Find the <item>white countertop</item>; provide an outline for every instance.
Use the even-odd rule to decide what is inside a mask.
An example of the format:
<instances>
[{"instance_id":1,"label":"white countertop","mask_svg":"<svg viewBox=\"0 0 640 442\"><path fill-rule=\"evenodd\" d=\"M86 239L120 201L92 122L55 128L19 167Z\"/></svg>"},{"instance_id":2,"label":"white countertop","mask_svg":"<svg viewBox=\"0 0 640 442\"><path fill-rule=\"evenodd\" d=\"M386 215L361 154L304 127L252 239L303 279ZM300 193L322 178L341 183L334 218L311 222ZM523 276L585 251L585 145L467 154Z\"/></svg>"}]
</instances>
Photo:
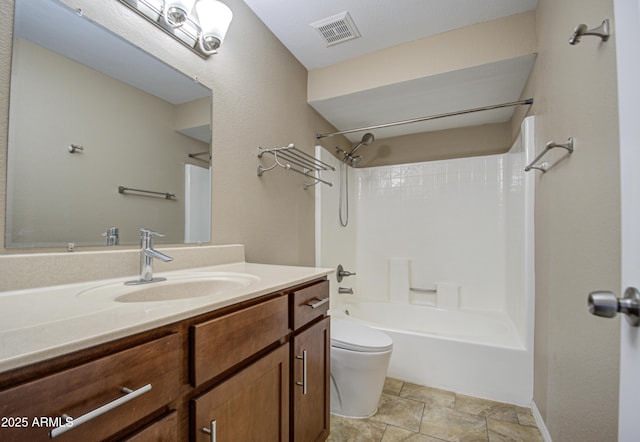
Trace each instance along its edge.
<instances>
[{"instance_id":1,"label":"white countertop","mask_svg":"<svg viewBox=\"0 0 640 442\"><path fill-rule=\"evenodd\" d=\"M115 295L103 295L109 290L95 291L99 295L91 296L90 289L108 285L120 288L130 277L23 290L0 292L0 372L8 370L162 326L328 275L334 269L258 264L240 262L235 263L153 274L159 277L166 277L168 282L176 278L183 278L188 275L218 272L248 274L254 276L249 286L226 289L217 294L183 299L147 302L114 302ZM160 282L141 286L133 286L139 288L164 283Z\"/></svg>"}]
</instances>

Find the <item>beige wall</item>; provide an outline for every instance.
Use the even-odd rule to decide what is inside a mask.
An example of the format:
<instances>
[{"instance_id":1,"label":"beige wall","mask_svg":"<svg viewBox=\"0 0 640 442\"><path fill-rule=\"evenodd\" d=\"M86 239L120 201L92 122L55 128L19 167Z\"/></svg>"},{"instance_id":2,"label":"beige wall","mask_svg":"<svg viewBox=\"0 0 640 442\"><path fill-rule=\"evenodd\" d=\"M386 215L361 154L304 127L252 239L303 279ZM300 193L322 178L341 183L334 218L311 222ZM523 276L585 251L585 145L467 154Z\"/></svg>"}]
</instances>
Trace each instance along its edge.
<instances>
[{"instance_id":1,"label":"beige wall","mask_svg":"<svg viewBox=\"0 0 640 442\"><path fill-rule=\"evenodd\" d=\"M598 38L586 36L578 46L570 46L567 41L574 27L581 22L596 27L605 18L613 19L612 0L590 0L539 0L537 13L538 59L523 97L534 96L535 102L531 110L537 116L536 145L539 152L549 140L564 142L570 136L575 137L575 153L544 175L537 174L535 221L536 229L536 305L534 387L534 399L554 441L615 441L617 432L619 341L619 320L606 320L589 315L586 304L587 293L602 288L620 293L620 237L619 167L615 57L615 21L613 37L605 44Z\"/></svg>"},{"instance_id":2,"label":"beige wall","mask_svg":"<svg viewBox=\"0 0 640 442\"><path fill-rule=\"evenodd\" d=\"M192 53L117 2L96 2L88 0L63 0L70 8L81 8L86 16L130 40L140 47L189 75L213 90L212 163L213 208L212 225L212 242L216 244L242 243L246 245L247 260L267 263L313 265L314 261L314 189L303 190L303 177L281 169L270 171L260 178L256 174L256 146L273 147L294 143L300 148L312 154L316 133L334 130L306 102L306 86L307 72L245 5L241 0L227 0L234 14L233 22L219 54L205 60ZM0 195L5 193L6 140L11 50L10 30L12 26L7 13L1 15L0 56L0 157L3 165L0 180ZM0 0L2 11L13 11L13 0ZM4 231L4 206L0 226Z\"/></svg>"},{"instance_id":3,"label":"beige wall","mask_svg":"<svg viewBox=\"0 0 640 442\"><path fill-rule=\"evenodd\" d=\"M366 148L366 155L362 155L362 160L358 167L369 167L396 164L410 163L503 153L509 150L513 142L509 123L498 123L478 126L427 132L387 138L375 142Z\"/></svg>"}]
</instances>

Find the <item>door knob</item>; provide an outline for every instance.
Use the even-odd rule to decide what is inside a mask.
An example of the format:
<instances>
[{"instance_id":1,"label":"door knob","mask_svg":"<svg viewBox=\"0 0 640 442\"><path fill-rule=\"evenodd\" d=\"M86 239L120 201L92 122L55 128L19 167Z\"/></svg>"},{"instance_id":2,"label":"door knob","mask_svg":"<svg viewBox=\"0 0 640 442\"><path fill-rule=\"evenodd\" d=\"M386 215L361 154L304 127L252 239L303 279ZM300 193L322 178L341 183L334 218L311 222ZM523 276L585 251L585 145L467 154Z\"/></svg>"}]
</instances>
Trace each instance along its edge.
<instances>
[{"instance_id":1,"label":"door knob","mask_svg":"<svg viewBox=\"0 0 640 442\"><path fill-rule=\"evenodd\" d=\"M627 315L627 319L630 324L635 327L640 326L640 293L635 287L628 287L625 291L623 298L617 298L614 293L607 291L594 291L589 294L588 299L589 312L594 315L604 317L611 318L615 317L618 313L623 313Z\"/></svg>"}]
</instances>

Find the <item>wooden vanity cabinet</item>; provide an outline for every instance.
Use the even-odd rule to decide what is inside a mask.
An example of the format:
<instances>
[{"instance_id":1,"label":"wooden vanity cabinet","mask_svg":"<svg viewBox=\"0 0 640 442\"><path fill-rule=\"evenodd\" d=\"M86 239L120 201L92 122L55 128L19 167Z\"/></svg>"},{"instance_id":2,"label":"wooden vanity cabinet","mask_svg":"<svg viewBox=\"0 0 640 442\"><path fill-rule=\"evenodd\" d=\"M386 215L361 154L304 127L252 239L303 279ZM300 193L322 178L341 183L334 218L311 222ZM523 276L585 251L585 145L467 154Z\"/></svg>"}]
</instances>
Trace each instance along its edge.
<instances>
[{"instance_id":1,"label":"wooden vanity cabinet","mask_svg":"<svg viewBox=\"0 0 640 442\"><path fill-rule=\"evenodd\" d=\"M195 441L238 442L283 442L289 440L289 347L288 343L279 347L242 370L227 380L191 401L194 419Z\"/></svg>"},{"instance_id":2,"label":"wooden vanity cabinet","mask_svg":"<svg viewBox=\"0 0 640 442\"><path fill-rule=\"evenodd\" d=\"M135 433L123 439L124 442L174 442L179 440L178 433L178 416L177 411L171 411L171 412L141 429Z\"/></svg>"},{"instance_id":3,"label":"wooden vanity cabinet","mask_svg":"<svg viewBox=\"0 0 640 442\"><path fill-rule=\"evenodd\" d=\"M329 282L325 281L294 291L291 295L291 311L294 327L294 334L292 338L292 391L291 412L292 418L291 437L294 442L324 441L329 436L330 426L329 415L330 405L330 319L327 315L329 304Z\"/></svg>"},{"instance_id":4,"label":"wooden vanity cabinet","mask_svg":"<svg viewBox=\"0 0 640 442\"><path fill-rule=\"evenodd\" d=\"M69 415L74 425L54 438L63 441L101 441L124 440L132 442L212 441L223 442L288 441L303 442L327 439L329 426L329 320L326 316L328 305L328 280L322 279L246 301L144 332L0 374L0 416L7 419L0 431L0 441L49 441L53 428L65 424Z\"/></svg>"},{"instance_id":5,"label":"wooden vanity cabinet","mask_svg":"<svg viewBox=\"0 0 640 442\"><path fill-rule=\"evenodd\" d=\"M192 438L197 441L238 442L268 441L281 442L289 440L289 346L287 342L289 333L288 302L287 296L282 295L275 298L250 307L191 327L192 366L191 381L193 386L200 386L221 375L226 379L200 395L191 401L192 423ZM274 347L275 349L251 363L255 356Z\"/></svg>"},{"instance_id":6,"label":"wooden vanity cabinet","mask_svg":"<svg viewBox=\"0 0 640 442\"><path fill-rule=\"evenodd\" d=\"M3 420L0 430L0 441L43 441L52 438L62 441L82 441L104 440L147 417L166 413L168 404L178 396L180 361L180 341L176 333L52 374L0 392L0 414Z\"/></svg>"},{"instance_id":7,"label":"wooden vanity cabinet","mask_svg":"<svg viewBox=\"0 0 640 442\"><path fill-rule=\"evenodd\" d=\"M289 334L288 315L288 301L286 296L280 296L275 298L235 312L204 322L193 325L190 330L191 348L190 356L191 360L191 384L196 387L210 380L244 361L269 346L285 338Z\"/></svg>"}]
</instances>

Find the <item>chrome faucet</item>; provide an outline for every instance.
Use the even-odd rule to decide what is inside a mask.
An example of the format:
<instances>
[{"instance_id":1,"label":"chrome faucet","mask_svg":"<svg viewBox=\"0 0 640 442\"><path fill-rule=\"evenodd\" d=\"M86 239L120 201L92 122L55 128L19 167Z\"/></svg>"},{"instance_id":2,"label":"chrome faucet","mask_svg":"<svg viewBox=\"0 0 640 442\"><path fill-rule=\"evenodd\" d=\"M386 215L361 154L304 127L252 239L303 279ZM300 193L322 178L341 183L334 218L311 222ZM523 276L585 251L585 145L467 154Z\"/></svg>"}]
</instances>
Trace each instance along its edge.
<instances>
[{"instance_id":1,"label":"chrome faucet","mask_svg":"<svg viewBox=\"0 0 640 442\"><path fill-rule=\"evenodd\" d=\"M112 246L119 245L119 228L117 227L112 227L102 234L102 236L106 238L106 245L108 246Z\"/></svg>"},{"instance_id":2,"label":"chrome faucet","mask_svg":"<svg viewBox=\"0 0 640 442\"><path fill-rule=\"evenodd\" d=\"M140 231L141 253L140 258L140 278L137 280L124 282L127 285L134 285L162 281L167 278L153 277L153 258L159 259L165 262L172 261L173 258L154 249L153 248L153 237L157 236L164 237L165 235L150 230L145 228L141 228Z\"/></svg>"}]
</instances>

